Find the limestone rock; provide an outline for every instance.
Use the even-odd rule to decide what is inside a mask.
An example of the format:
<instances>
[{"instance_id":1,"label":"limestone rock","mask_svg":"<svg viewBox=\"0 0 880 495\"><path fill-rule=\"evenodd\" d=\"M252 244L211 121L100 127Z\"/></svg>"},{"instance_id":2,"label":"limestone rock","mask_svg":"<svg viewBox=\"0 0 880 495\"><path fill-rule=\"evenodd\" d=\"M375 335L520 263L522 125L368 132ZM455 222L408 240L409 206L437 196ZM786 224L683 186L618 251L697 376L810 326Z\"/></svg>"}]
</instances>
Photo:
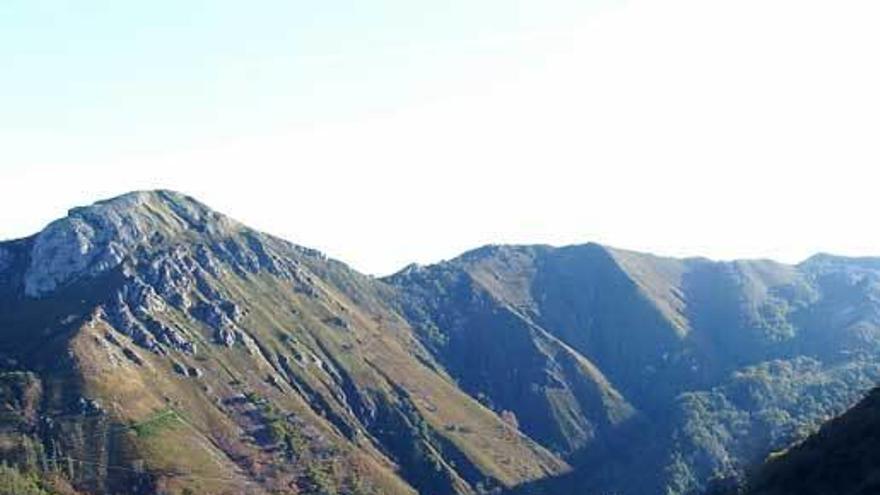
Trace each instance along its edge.
<instances>
[{"instance_id":1,"label":"limestone rock","mask_svg":"<svg viewBox=\"0 0 880 495\"><path fill-rule=\"evenodd\" d=\"M78 409L79 414L86 416L102 415L106 413L105 412L100 402L96 400L83 397L80 397L77 403Z\"/></svg>"},{"instance_id":2,"label":"limestone rock","mask_svg":"<svg viewBox=\"0 0 880 495\"><path fill-rule=\"evenodd\" d=\"M132 193L86 207L71 210L67 217L53 222L36 237L31 253L31 261L25 276L25 291L28 296L40 297L83 276L93 276L114 268L139 248L154 247L188 231L193 231L218 237L240 227L235 222L182 195L165 191Z\"/></svg>"}]
</instances>

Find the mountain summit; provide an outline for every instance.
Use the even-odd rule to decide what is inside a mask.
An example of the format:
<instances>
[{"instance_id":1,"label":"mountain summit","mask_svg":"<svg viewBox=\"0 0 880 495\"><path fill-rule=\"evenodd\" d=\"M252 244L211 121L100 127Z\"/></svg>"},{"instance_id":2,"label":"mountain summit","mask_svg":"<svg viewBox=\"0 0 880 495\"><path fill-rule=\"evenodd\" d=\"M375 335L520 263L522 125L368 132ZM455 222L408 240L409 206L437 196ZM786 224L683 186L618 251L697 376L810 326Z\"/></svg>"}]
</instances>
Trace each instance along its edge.
<instances>
[{"instance_id":1,"label":"mountain summit","mask_svg":"<svg viewBox=\"0 0 880 495\"><path fill-rule=\"evenodd\" d=\"M385 279L370 278L316 251L255 231L180 193L136 192L74 210L33 237L0 243L0 460L90 494L220 493L387 494L567 493L694 494L810 432L820 421L849 407L880 378L880 266L871 261L820 256L794 267L767 261L714 262L703 259L670 259L591 244L576 246L487 246L434 266L411 266Z\"/></svg>"},{"instance_id":2,"label":"mountain summit","mask_svg":"<svg viewBox=\"0 0 880 495\"><path fill-rule=\"evenodd\" d=\"M30 257L30 264L24 279L26 294L38 298L81 276L94 276L118 266L138 249L156 249L168 243L201 236L207 239L218 239L244 227L211 210L189 197L170 191L149 192L134 192L89 206L71 210L68 216L52 223L36 237Z\"/></svg>"}]
</instances>

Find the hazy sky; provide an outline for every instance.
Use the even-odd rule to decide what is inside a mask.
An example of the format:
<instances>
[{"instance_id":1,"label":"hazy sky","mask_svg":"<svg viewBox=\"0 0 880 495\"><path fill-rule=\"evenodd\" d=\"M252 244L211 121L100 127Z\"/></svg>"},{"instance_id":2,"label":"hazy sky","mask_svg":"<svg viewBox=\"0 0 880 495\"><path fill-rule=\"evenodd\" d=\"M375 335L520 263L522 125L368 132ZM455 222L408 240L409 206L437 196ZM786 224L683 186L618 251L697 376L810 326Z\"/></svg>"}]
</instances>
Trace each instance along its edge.
<instances>
[{"instance_id":1,"label":"hazy sky","mask_svg":"<svg viewBox=\"0 0 880 495\"><path fill-rule=\"evenodd\" d=\"M73 206L135 189L168 188L186 192L250 225L324 251L370 273L388 273L412 261L433 262L484 243L577 243L593 241L664 254L775 258L795 262L817 251L880 255L880 193L880 2L873 0L570 0L322 1L154 0L147 2L76 0L1 0L0 5L0 239L29 235Z\"/></svg>"}]
</instances>

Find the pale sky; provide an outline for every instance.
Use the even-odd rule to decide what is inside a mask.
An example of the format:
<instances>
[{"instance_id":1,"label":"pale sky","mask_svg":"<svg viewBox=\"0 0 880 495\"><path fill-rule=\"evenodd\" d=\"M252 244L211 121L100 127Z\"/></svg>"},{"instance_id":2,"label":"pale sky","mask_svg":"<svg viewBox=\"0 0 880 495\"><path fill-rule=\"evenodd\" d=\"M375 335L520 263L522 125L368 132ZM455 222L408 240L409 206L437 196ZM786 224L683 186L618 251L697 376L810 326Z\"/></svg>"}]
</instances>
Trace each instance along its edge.
<instances>
[{"instance_id":1,"label":"pale sky","mask_svg":"<svg viewBox=\"0 0 880 495\"><path fill-rule=\"evenodd\" d=\"M30 235L71 207L137 189L167 188L184 192L256 228L323 251L367 273L387 274L411 262L432 263L486 243L581 243L591 241L674 256L702 255L720 259L762 256L795 263L818 251L855 255L880 255L878 227L880 170L880 4L875 0L458 0L189 1L3 0L0 4L0 239Z\"/></svg>"}]
</instances>

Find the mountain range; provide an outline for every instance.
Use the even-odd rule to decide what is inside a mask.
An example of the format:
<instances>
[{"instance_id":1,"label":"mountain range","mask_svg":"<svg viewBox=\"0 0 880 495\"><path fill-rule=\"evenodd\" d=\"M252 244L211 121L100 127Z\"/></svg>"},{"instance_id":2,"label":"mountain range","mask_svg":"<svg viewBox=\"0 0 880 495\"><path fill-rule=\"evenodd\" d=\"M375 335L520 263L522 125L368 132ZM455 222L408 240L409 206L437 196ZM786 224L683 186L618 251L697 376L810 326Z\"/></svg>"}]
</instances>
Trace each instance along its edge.
<instances>
[{"instance_id":1,"label":"mountain range","mask_svg":"<svg viewBox=\"0 0 880 495\"><path fill-rule=\"evenodd\" d=\"M0 243L0 456L11 479L35 493L152 494L608 494L696 494L738 481L767 455L806 438L824 422L850 408L880 380L880 259L817 255L795 266L762 260L719 262L701 258L672 259L591 244L572 246L486 246L431 266L412 265L384 279L365 275L321 253L248 228L189 197L170 191L135 192L75 209L34 236Z\"/></svg>"}]
</instances>

